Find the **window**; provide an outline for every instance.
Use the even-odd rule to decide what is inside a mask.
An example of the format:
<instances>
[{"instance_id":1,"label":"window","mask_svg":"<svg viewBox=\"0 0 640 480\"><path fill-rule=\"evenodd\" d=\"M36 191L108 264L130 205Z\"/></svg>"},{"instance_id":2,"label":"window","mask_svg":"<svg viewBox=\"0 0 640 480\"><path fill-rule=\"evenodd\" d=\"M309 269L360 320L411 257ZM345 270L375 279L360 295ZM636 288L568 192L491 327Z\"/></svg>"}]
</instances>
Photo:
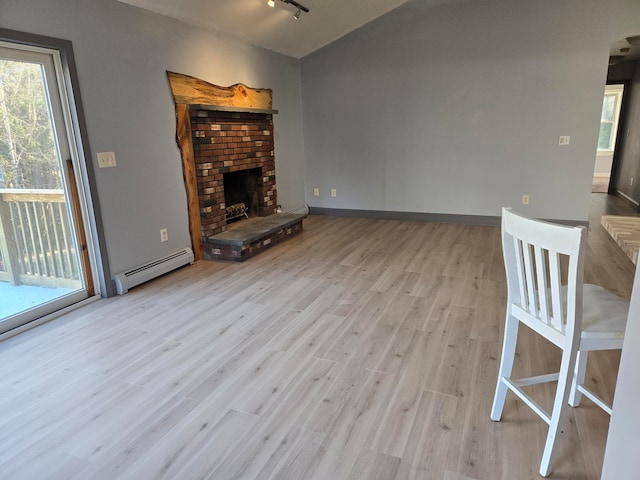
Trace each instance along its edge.
<instances>
[{"instance_id":1,"label":"window","mask_svg":"<svg viewBox=\"0 0 640 480\"><path fill-rule=\"evenodd\" d=\"M619 114L623 90L623 85L611 85L606 88L603 100L603 104L598 142L598 152L603 153L609 153L613 152L615 145Z\"/></svg>"}]
</instances>

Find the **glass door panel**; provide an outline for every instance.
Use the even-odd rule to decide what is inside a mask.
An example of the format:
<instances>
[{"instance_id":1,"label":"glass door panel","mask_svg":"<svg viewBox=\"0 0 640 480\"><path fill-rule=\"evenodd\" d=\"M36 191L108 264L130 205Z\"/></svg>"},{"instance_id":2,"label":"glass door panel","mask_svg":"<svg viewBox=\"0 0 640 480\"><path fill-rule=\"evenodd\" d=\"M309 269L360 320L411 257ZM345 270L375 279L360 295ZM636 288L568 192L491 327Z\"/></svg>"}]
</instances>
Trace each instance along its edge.
<instances>
[{"instance_id":1,"label":"glass door panel","mask_svg":"<svg viewBox=\"0 0 640 480\"><path fill-rule=\"evenodd\" d=\"M77 222L75 218L77 194L71 161L70 139L66 127L53 54L0 46L0 333L87 298L86 277L79 253Z\"/></svg>"}]
</instances>

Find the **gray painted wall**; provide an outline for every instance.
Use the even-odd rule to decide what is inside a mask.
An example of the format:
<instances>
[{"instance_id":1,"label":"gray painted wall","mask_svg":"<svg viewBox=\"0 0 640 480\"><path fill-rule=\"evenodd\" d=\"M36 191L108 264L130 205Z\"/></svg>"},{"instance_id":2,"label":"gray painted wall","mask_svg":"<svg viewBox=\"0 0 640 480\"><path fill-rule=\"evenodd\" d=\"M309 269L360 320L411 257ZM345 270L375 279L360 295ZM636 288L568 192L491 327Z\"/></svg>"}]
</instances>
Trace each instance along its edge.
<instances>
[{"instance_id":1,"label":"gray painted wall","mask_svg":"<svg viewBox=\"0 0 640 480\"><path fill-rule=\"evenodd\" d=\"M434 2L412 1L334 43L302 59L303 107L307 202L314 207L484 215L499 215L501 205L509 205L537 217L583 221L587 219L603 90L615 11L597 0L541 1L488 0L475 2ZM559 147L559 135L571 135L571 146ZM530 206L521 206L522 194L530 194ZM337 188L337 198L329 197L330 188ZM321 196L314 198L312 188L319 187Z\"/></svg>"},{"instance_id":2,"label":"gray painted wall","mask_svg":"<svg viewBox=\"0 0 640 480\"><path fill-rule=\"evenodd\" d=\"M617 141L620 150L620 159L616 174L615 183L616 189L624 194L635 202L640 203L640 61L635 63L634 73L628 89L625 93L626 111L624 127L620 133L622 138ZM630 182L633 177L633 184Z\"/></svg>"},{"instance_id":3,"label":"gray painted wall","mask_svg":"<svg viewBox=\"0 0 640 480\"><path fill-rule=\"evenodd\" d=\"M0 27L71 40L73 44L91 151L115 151L118 167L97 170L97 160L93 158L111 271L114 274L190 245L186 199L180 156L175 140L175 114L165 70L188 74L224 86L242 82L252 87L273 88L273 105L280 113L274 116L276 166L279 200L285 210L304 207L304 170L301 119L301 91L299 61L261 49L111 0L1 0L0 5ZM160 243L159 229L168 228L169 242Z\"/></svg>"}]
</instances>

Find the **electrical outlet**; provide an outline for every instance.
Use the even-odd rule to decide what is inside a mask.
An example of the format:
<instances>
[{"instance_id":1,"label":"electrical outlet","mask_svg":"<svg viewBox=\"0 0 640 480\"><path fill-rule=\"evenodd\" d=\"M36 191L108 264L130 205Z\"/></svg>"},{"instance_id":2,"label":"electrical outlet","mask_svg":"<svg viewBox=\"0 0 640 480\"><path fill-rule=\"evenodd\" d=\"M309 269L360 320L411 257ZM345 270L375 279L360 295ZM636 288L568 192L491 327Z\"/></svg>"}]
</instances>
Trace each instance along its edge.
<instances>
[{"instance_id":1,"label":"electrical outlet","mask_svg":"<svg viewBox=\"0 0 640 480\"><path fill-rule=\"evenodd\" d=\"M160 230L160 234L161 242L165 242L168 241L168 230L165 228L164 228Z\"/></svg>"},{"instance_id":2,"label":"electrical outlet","mask_svg":"<svg viewBox=\"0 0 640 480\"><path fill-rule=\"evenodd\" d=\"M522 204L524 205L528 205L529 203L529 195L522 195Z\"/></svg>"},{"instance_id":3,"label":"electrical outlet","mask_svg":"<svg viewBox=\"0 0 640 480\"><path fill-rule=\"evenodd\" d=\"M318 187L314 187L313 190L313 194L315 197L319 197L319 189Z\"/></svg>"},{"instance_id":4,"label":"electrical outlet","mask_svg":"<svg viewBox=\"0 0 640 480\"><path fill-rule=\"evenodd\" d=\"M330 192L331 197L337 197L337 190L334 188L332 188Z\"/></svg>"},{"instance_id":5,"label":"electrical outlet","mask_svg":"<svg viewBox=\"0 0 640 480\"><path fill-rule=\"evenodd\" d=\"M99 152L97 154L98 164L99 168L107 168L114 167L118 164L116 164L115 152Z\"/></svg>"},{"instance_id":6,"label":"electrical outlet","mask_svg":"<svg viewBox=\"0 0 640 480\"><path fill-rule=\"evenodd\" d=\"M559 139L559 145L564 146L569 145L570 143L570 136L560 136Z\"/></svg>"}]
</instances>

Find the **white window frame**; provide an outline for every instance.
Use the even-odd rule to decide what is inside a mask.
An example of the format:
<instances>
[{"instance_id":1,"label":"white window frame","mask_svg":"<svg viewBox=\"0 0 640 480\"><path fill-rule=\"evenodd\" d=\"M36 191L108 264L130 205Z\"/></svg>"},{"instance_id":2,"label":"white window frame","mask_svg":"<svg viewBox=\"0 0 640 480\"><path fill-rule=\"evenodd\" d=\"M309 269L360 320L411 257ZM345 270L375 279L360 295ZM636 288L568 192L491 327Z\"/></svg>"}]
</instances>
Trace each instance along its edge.
<instances>
[{"instance_id":1,"label":"white window frame","mask_svg":"<svg viewBox=\"0 0 640 480\"><path fill-rule=\"evenodd\" d=\"M614 151L616 143L620 112L623 92L624 90L624 85L620 84L614 85L607 85L605 89L604 96L610 96L612 95L616 97L614 109L612 128L610 140L610 147L605 149L598 148L597 152L599 156L611 155Z\"/></svg>"}]
</instances>

